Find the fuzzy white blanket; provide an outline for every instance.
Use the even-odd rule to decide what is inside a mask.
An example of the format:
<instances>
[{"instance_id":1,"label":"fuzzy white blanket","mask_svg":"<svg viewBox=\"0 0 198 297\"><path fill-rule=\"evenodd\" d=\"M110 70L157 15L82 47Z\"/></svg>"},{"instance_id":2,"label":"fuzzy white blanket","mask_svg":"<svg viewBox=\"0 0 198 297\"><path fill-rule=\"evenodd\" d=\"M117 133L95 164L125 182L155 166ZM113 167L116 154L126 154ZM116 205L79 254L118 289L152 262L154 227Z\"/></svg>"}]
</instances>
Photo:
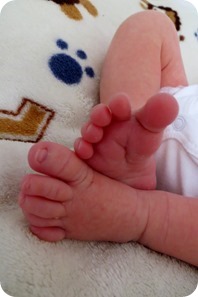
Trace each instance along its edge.
<instances>
[{"instance_id":1,"label":"fuzzy white blanket","mask_svg":"<svg viewBox=\"0 0 198 297\"><path fill-rule=\"evenodd\" d=\"M29 232L27 224L17 205L17 197L22 176L30 170L27 164L27 152L33 143L45 140L54 141L72 147L74 139L78 136L81 124L85 121L90 109L98 100L98 90L101 66L113 34L124 19L133 13L147 9L155 9L167 14L175 24L177 29L186 70L190 83L198 83L197 59L198 45L198 19L196 10L184 0L133 0L82 0L78 1L38 0L16 0L9 3L2 11L0 18L0 281L4 290L10 295L18 297L58 297L62 296L73 297L113 297L160 296L164 297L187 296L195 290L198 280L198 273L195 268L172 258L153 252L144 247L134 243L122 244L64 241L54 244L40 241Z\"/></svg>"}]
</instances>

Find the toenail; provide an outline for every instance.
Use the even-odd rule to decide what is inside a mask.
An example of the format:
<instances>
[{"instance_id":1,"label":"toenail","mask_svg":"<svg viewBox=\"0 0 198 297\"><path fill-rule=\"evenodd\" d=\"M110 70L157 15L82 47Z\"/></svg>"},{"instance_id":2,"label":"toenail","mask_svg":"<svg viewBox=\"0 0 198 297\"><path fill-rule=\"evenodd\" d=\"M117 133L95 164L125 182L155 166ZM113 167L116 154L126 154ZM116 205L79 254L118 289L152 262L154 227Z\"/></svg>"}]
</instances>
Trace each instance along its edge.
<instances>
[{"instance_id":1,"label":"toenail","mask_svg":"<svg viewBox=\"0 0 198 297\"><path fill-rule=\"evenodd\" d=\"M40 163L42 163L47 157L48 152L47 149L41 149L39 150L38 150L35 156L36 161Z\"/></svg>"}]
</instances>

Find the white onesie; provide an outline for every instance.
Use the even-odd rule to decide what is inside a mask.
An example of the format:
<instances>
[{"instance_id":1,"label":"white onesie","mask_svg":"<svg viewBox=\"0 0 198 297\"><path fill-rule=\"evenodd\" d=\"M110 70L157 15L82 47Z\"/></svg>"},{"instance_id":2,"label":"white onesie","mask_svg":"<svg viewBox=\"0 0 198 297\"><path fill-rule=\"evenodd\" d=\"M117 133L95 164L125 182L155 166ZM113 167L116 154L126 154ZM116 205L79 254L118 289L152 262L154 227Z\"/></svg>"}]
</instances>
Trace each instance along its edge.
<instances>
[{"instance_id":1,"label":"white onesie","mask_svg":"<svg viewBox=\"0 0 198 297\"><path fill-rule=\"evenodd\" d=\"M162 88L160 92L165 92L173 95L177 99L179 106L179 113L175 121L165 129L162 143L156 154L157 166L157 187L158 189L176 193L188 196L198 197L198 85L190 85L192 86L174 88L170 87Z\"/></svg>"}]
</instances>

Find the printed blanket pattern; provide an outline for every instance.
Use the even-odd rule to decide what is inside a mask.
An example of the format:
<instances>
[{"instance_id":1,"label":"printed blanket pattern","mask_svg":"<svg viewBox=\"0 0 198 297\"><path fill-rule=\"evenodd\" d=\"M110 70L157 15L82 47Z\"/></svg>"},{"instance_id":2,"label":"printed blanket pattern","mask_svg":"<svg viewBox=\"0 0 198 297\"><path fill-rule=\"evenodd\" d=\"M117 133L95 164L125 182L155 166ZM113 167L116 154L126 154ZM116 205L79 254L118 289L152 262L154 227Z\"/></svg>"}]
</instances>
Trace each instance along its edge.
<instances>
[{"instance_id":1,"label":"printed blanket pattern","mask_svg":"<svg viewBox=\"0 0 198 297\"><path fill-rule=\"evenodd\" d=\"M81 124L86 121L90 110L98 101L100 74L103 61L112 37L121 23L132 14L141 11L153 9L166 14L173 22L177 31L189 83L198 83L197 61L198 43L198 21L196 9L184 0L71 0L14 0L3 8L0 19L0 186L0 281L6 292L13 296L24 297L66 296L70 297L77 296L116 296L160 296L164 297L189 295L195 288L198 278L197 270L179 261L153 252L135 243L121 245L105 243L87 243L68 241L52 244L41 242L29 232L27 224L17 205L17 198L20 182L24 174L31 172L27 163L27 155L31 145L39 141L54 141L66 145L72 149L74 140L79 136Z\"/></svg>"}]
</instances>

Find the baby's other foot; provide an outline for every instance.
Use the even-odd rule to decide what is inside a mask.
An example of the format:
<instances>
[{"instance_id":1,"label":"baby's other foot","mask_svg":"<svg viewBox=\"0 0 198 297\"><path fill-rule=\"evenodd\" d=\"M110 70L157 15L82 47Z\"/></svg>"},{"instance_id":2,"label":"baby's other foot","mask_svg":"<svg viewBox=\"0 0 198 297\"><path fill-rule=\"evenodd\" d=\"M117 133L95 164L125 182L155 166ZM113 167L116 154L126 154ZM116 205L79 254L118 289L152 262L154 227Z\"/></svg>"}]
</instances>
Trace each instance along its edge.
<instances>
[{"instance_id":1,"label":"baby's other foot","mask_svg":"<svg viewBox=\"0 0 198 297\"><path fill-rule=\"evenodd\" d=\"M19 203L29 223L31 231L41 239L53 242L61 240L65 238L70 239L87 240L108 241L125 242L131 240L137 240L143 232L146 225L148 214L147 202L141 200L134 190L125 185L100 174L94 171L71 151L65 147L54 143L44 142L40 142L32 147L29 154L29 165L38 173L25 176L21 188Z\"/></svg>"},{"instance_id":2,"label":"baby's other foot","mask_svg":"<svg viewBox=\"0 0 198 297\"><path fill-rule=\"evenodd\" d=\"M91 113L89 122L85 124L81 131L82 137L76 140L74 147L76 152L80 158L86 160L87 164L97 171L114 179L118 180L138 189L154 189L156 186L156 167L154 154L159 147L162 139L164 129L176 118L178 111L178 105L174 97L164 93L158 94L149 99L145 106L133 114L131 110L129 98L124 94L118 94L112 99L108 105L100 104L94 108Z\"/></svg>"}]
</instances>

